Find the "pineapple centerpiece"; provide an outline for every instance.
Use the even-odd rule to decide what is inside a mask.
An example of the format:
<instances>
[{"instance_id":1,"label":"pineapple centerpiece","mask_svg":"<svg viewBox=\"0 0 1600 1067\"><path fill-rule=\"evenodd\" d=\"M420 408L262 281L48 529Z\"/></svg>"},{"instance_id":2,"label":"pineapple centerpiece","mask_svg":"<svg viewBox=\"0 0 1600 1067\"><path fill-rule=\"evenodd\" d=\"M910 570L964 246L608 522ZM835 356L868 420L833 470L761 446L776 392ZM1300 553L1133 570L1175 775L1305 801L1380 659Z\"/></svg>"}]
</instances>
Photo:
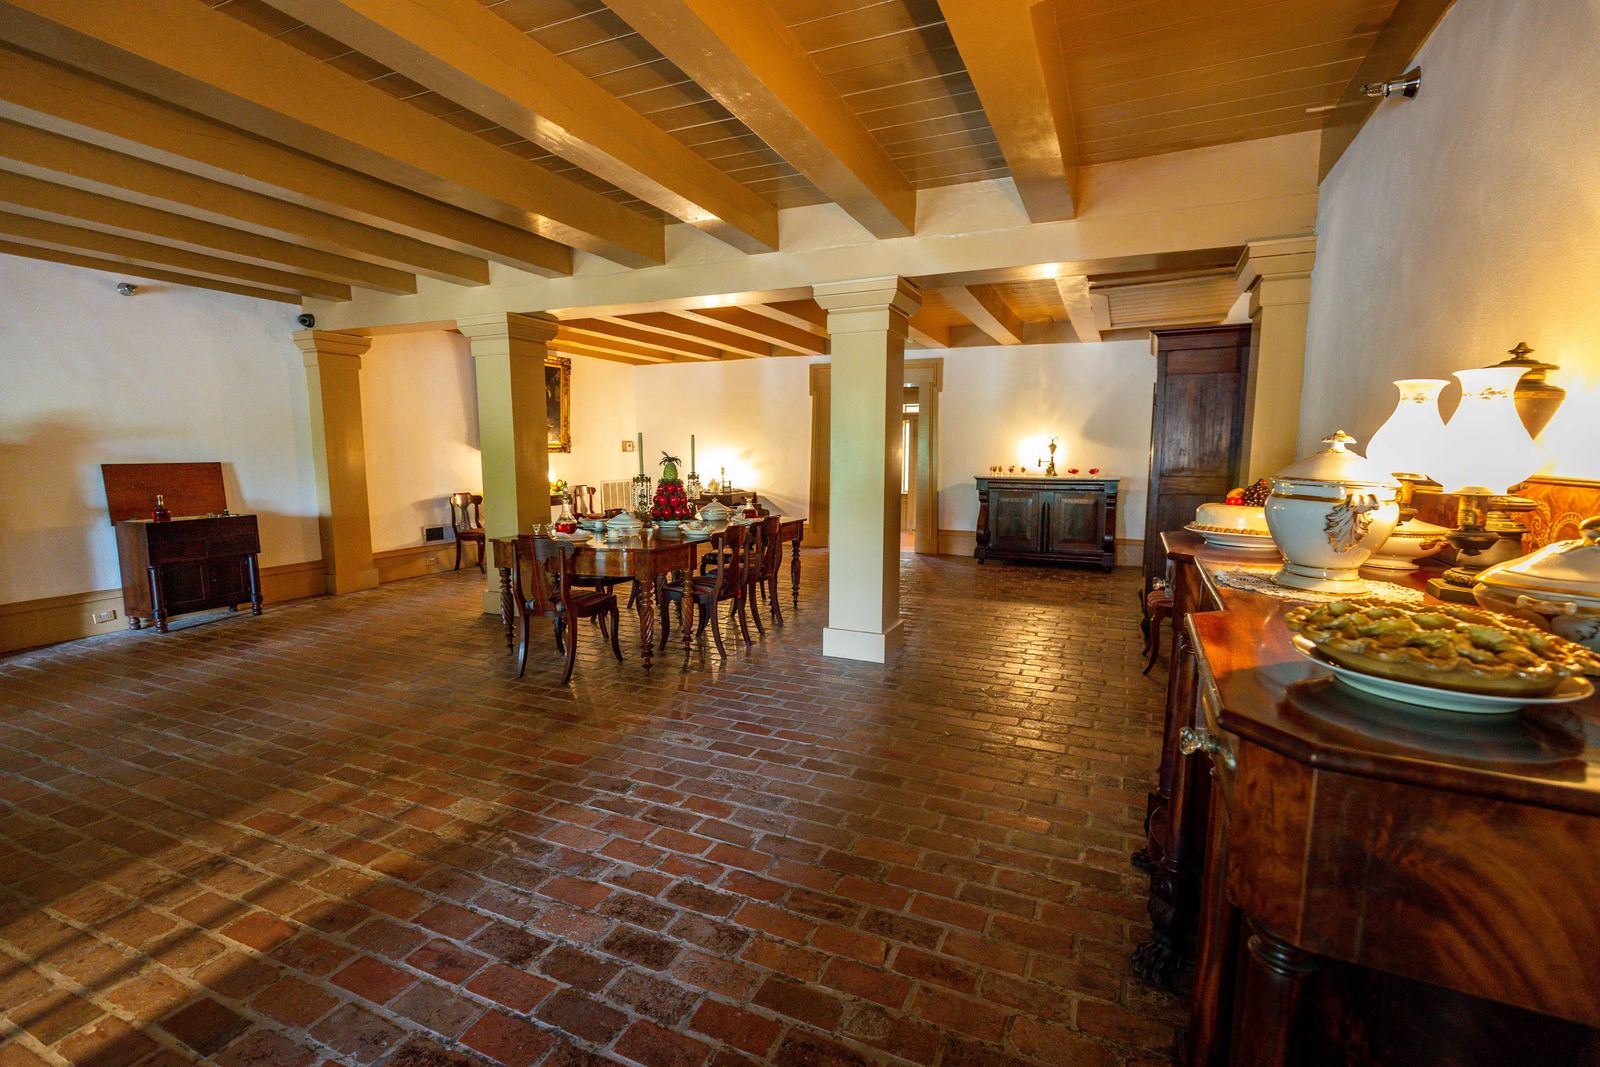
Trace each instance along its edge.
<instances>
[{"instance_id":1,"label":"pineapple centerpiece","mask_svg":"<svg viewBox=\"0 0 1600 1067\"><path fill-rule=\"evenodd\" d=\"M650 512L651 517L658 525L670 528L675 527L682 521L693 517L694 509L686 496L683 483L679 476L678 465L682 460L663 451L661 460L662 474L657 483Z\"/></svg>"}]
</instances>

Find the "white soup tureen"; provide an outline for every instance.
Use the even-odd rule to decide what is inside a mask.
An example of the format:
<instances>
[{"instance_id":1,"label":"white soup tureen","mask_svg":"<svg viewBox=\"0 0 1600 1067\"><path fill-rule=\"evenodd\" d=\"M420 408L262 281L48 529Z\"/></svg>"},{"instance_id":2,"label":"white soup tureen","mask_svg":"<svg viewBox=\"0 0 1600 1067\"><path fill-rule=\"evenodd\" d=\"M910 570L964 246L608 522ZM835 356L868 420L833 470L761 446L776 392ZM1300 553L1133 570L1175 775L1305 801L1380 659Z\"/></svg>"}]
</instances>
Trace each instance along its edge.
<instances>
[{"instance_id":1,"label":"white soup tureen","mask_svg":"<svg viewBox=\"0 0 1600 1067\"><path fill-rule=\"evenodd\" d=\"M1323 440L1323 449L1294 463L1271 479L1272 492L1265 505L1268 529L1287 562L1274 578L1279 585L1321 592L1356 594L1367 588L1357 571L1392 534L1398 519L1397 482L1347 447L1356 440L1339 430Z\"/></svg>"},{"instance_id":2,"label":"white soup tureen","mask_svg":"<svg viewBox=\"0 0 1600 1067\"><path fill-rule=\"evenodd\" d=\"M1554 542L1530 554L1489 567L1481 572L1472 592L1482 607L1528 618L1558 635L1600 652L1600 516L1592 516L1579 525L1580 538Z\"/></svg>"}]
</instances>

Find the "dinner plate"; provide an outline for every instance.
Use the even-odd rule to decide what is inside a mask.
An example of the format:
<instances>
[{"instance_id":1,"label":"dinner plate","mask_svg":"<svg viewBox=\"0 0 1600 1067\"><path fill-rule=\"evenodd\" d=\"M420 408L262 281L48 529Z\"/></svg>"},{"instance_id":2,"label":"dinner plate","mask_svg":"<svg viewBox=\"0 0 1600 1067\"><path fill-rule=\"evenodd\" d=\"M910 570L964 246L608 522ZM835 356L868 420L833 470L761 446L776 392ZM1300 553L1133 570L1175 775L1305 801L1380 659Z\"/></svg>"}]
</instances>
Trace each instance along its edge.
<instances>
[{"instance_id":1,"label":"dinner plate","mask_svg":"<svg viewBox=\"0 0 1600 1067\"><path fill-rule=\"evenodd\" d=\"M585 543L592 539L593 535L590 531L580 529L573 533L563 533L559 531L554 531L551 535L556 539L576 543Z\"/></svg>"},{"instance_id":2,"label":"dinner plate","mask_svg":"<svg viewBox=\"0 0 1600 1067\"><path fill-rule=\"evenodd\" d=\"M1184 528L1198 534L1208 543L1215 546L1256 550L1277 550L1277 545L1271 536L1238 531L1227 530L1221 527L1205 526L1192 522Z\"/></svg>"},{"instance_id":3,"label":"dinner plate","mask_svg":"<svg viewBox=\"0 0 1600 1067\"><path fill-rule=\"evenodd\" d=\"M1366 694L1404 703L1459 712L1489 715L1510 713L1526 706L1560 704L1585 699L1594 693L1594 686L1587 678L1579 677L1566 679L1550 693L1543 696L1513 696L1471 693L1388 679L1368 674L1331 662L1318 654L1314 642L1302 635L1296 635L1291 641L1297 653L1334 673L1338 682Z\"/></svg>"}]
</instances>

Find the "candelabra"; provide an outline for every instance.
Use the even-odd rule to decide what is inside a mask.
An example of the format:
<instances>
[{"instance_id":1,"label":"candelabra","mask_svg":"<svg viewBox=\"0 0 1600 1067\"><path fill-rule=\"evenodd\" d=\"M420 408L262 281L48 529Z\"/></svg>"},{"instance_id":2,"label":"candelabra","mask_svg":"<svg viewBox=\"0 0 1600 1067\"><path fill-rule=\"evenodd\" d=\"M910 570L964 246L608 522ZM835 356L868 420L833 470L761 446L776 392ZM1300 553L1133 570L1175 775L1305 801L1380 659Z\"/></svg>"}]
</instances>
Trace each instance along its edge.
<instances>
[{"instance_id":1,"label":"candelabra","mask_svg":"<svg viewBox=\"0 0 1600 1067\"><path fill-rule=\"evenodd\" d=\"M1058 442L1057 437L1053 436L1048 439L1049 463L1045 471L1046 476L1054 477L1057 473L1055 460L1055 456L1058 446Z\"/></svg>"},{"instance_id":2,"label":"candelabra","mask_svg":"<svg viewBox=\"0 0 1600 1067\"><path fill-rule=\"evenodd\" d=\"M648 520L653 502L653 495L654 491L653 480L650 476L641 474L633 478L634 500L634 512L644 521Z\"/></svg>"}]
</instances>

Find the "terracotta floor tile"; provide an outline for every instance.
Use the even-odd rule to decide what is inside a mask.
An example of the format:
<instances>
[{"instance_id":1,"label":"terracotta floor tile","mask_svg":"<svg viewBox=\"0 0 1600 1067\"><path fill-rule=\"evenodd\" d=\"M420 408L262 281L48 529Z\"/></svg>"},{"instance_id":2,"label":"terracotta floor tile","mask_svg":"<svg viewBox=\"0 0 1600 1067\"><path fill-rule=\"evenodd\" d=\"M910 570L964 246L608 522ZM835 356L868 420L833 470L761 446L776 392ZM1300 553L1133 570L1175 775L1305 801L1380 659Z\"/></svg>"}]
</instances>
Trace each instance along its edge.
<instances>
[{"instance_id":1,"label":"terracotta floor tile","mask_svg":"<svg viewBox=\"0 0 1600 1067\"><path fill-rule=\"evenodd\" d=\"M541 638L520 681L495 620L480 614L482 577L467 571L153 633L111 635L0 659L0 1023L29 1035L0 1045L0 1067L66 1062L165 1064L446 1067L492 1062L560 1067L1032 1066L1168 1063L1184 1010L1175 997L1137 985L1126 959L1143 930L1143 879L1128 866L1156 757L1161 683L1139 675L1135 577L910 556L901 559L907 648L890 668L822 659L827 555L805 551L800 602L751 649L730 641L728 660L672 642L648 676L638 666L635 622L624 612L623 664L583 625L574 684L558 688L559 659Z\"/></svg>"}]
</instances>

